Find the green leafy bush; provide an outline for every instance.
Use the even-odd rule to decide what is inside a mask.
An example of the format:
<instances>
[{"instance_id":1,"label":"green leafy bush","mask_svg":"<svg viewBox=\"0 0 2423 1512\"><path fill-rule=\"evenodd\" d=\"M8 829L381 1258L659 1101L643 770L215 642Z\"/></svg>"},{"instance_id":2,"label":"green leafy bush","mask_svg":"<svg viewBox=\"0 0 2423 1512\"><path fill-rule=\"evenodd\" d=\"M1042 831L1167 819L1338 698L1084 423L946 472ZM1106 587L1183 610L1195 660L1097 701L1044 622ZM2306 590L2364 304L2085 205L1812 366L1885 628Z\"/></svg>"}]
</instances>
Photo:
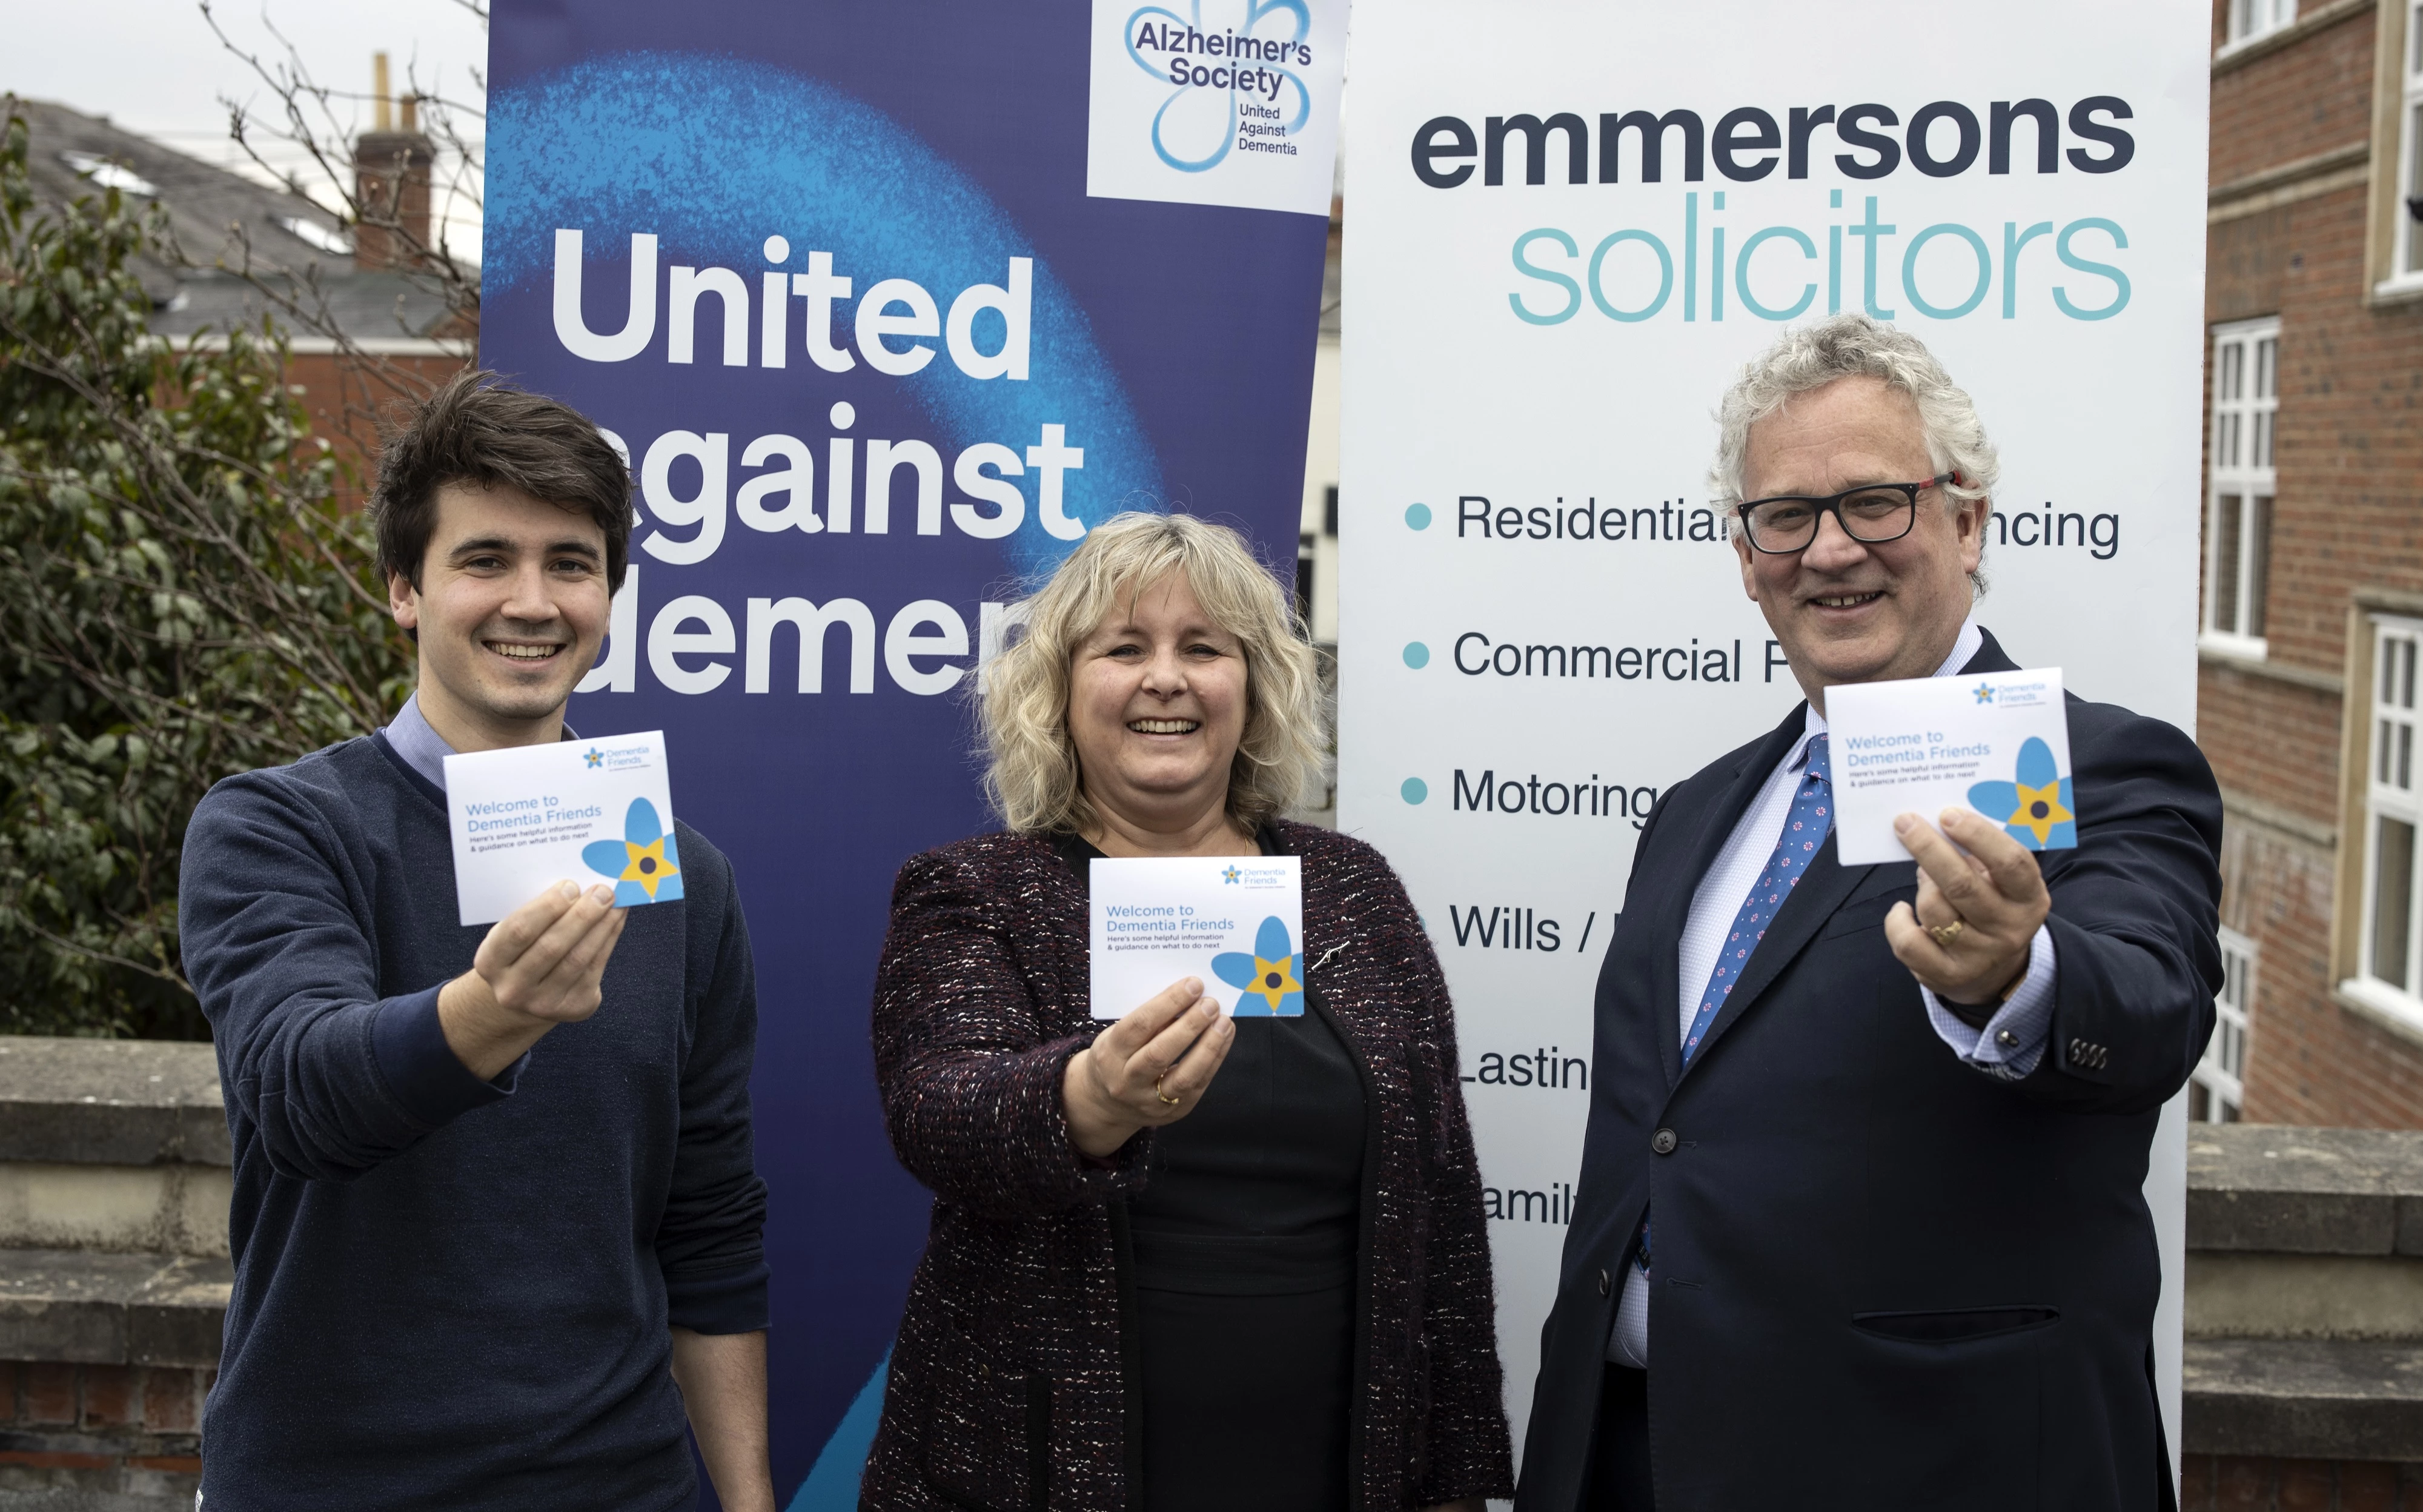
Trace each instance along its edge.
<instances>
[{"instance_id":1,"label":"green leafy bush","mask_svg":"<svg viewBox=\"0 0 2423 1512\"><path fill-rule=\"evenodd\" d=\"M208 1033L180 967L175 903L182 845L192 807L216 779L281 761L376 726L408 687L410 650L387 615L363 518L339 506L336 466L284 385L284 344L271 326L172 349L150 335L133 260L159 249L162 228L113 191L58 209L34 203L24 120L11 116L0 151L0 1032L202 1038Z\"/></svg>"}]
</instances>

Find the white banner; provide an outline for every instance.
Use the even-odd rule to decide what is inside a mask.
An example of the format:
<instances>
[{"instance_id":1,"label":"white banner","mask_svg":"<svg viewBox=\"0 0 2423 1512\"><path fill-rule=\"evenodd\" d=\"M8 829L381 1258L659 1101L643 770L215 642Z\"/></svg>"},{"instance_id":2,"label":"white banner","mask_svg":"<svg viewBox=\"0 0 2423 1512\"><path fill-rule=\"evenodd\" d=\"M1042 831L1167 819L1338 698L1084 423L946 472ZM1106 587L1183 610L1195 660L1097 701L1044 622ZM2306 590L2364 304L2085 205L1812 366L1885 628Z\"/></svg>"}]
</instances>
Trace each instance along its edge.
<instances>
[{"instance_id":1,"label":"white banner","mask_svg":"<svg viewBox=\"0 0 2423 1512\"><path fill-rule=\"evenodd\" d=\"M1717 402L1741 366L1790 325L1861 307L1921 336L1975 398L2003 462L1979 616L2021 666L2062 666L2079 693L2193 727L2209 8L2199 0L1995 7L1877 0L1851 7L1738 0L1690 7L1522 0L1483 8L1400 0L1355 16L1343 361L1339 823L1381 847L1403 875L1448 969L1496 1243L1509 1411L1521 1433L1583 1141L1594 981L1642 819L1662 790L1776 724L1801 695L1742 582L1707 484ZM2176 1106L2158 1138L2149 1186L2167 1277L2156 1334L2164 1411L2176 1452L2184 1145Z\"/></svg>"}]
</instances>

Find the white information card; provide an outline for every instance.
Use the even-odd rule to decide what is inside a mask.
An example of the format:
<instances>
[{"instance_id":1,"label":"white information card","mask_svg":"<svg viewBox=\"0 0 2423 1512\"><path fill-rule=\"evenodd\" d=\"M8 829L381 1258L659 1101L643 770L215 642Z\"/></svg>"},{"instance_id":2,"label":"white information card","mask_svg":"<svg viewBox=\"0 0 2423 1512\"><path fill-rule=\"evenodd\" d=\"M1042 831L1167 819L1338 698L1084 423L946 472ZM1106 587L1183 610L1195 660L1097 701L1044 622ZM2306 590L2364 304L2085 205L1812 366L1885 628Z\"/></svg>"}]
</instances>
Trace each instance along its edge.
<instances>
[{"instance_id":1,"label":"white information card","mask_svg":"<svg viewBox=\"0 0 2423 1512\"><path fill-rule=\"evenodd\" d=\"M528 902L548 885L569 879L585 887L602 882L613 884L617 907L676 900L683 895L662 733L650 732L447 756L445 766L460 923L490 924Z\"/></svg>"},{"instance_id":2,"label":"white information card","mask_svg":"<svg viewBox=\"0 0 2423 1512\"><path fill-rule=\"evenodd\" d=\"M1912 811L1934 822L1942 808L1963 804L2005 826L2005 833L2034 851L2075 848L2077 836L2062 670L2051 668L1980 675L1834 686L1826 692L1839 863L1847 866L1906 861L1910 855L1894 833L1893 820Z\"/></svg>"},{"instance_id":3,"label":"white information card","mask_svg":"<svg viewBox=\"0 0 2423 1512\"><path fill-rule=\"evenodd\" d=\"M1095 859L1090 867L1091 1005L1094 1019L1119 1019L1184 977L1193 976L1234 1016L1298 1016L1304 1013L1300 859L1294 856Z\"/></svg>"}]
</instances>

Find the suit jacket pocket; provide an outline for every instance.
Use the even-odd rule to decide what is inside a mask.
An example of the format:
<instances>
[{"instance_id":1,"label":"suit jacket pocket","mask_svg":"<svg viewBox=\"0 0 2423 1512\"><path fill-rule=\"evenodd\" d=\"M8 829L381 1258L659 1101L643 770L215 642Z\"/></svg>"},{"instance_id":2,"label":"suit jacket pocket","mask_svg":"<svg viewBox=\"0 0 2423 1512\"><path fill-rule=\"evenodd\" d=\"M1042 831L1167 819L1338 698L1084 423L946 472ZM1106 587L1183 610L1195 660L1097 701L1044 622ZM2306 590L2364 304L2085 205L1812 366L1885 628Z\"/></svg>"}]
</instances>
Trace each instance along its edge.
<instances>
[{"instance_id":1,"label":"suit jacket pocket","mask_svg":"<svg viewBox=\"0 0 2423 1512\"><path fill-rule=\"evenodd\" d=\"M1821 939L1879 928L1895 901L1915 900L1917 890L1917 871L1913 862L1870 866L1821 931Z\"/></svg>"},{"instance_id":2,"label":"suit jacket pocket","mask_svg":"<svg viewBox=\"0 0 2423 1512\"><path fill-rule=\"evenodd\" d=\"M1026 1512L1043 1507L1048 1488L1049 1381L1008 1363L984 1348L954 1321L948 1325L933 1377L933 1398L926 1425L923 1468L931 1487L947 1501L984 1512Z\"/></svg>"},{"instance_id":3,"label":"suit jacket pocket","mask_svg":"<svg viewBox=\"0 0 2423 1512\"><path fill-rule=\"evenodd\" d=\"M1899 1512L2032 1512L2038 1506L2039 1399L2043 1344L2059 1323L2058 1312L2047 1307L2010 1306L1950 1311L1862 1313L1851 1319L1845 1473L1858 1494L1851 1504L1895 1508Z\"/></svg>"},{"instance_id":4,"label":"suit jacket pocket","mask_svg":"<svg viewBox=\"0 0 2423 1512\"><path fill-rule=\"evenodd\" d=\"M1854 1314L1854 1328L1878 1337L1919 1343L1950 1344L1981 1339L2037 1327L2059 1320L2059 1311L2049 1307L2009 1306L1958 1311L1876 1312Z\"/></svg>"},{"instance_id":5,"label":"suit jacket pocket","mask_svg":"<svg viewBox=\"0 0 2423 1512\"><path fill-rule=\"evenodd\" d=\"M1821 932L1820 938L1829 938L1867 930L1880 929L1894 903L1915 897L1913 887L1904 893L1876 897L1851 901L1839 909Z\"/></svg>"}]
</instances>

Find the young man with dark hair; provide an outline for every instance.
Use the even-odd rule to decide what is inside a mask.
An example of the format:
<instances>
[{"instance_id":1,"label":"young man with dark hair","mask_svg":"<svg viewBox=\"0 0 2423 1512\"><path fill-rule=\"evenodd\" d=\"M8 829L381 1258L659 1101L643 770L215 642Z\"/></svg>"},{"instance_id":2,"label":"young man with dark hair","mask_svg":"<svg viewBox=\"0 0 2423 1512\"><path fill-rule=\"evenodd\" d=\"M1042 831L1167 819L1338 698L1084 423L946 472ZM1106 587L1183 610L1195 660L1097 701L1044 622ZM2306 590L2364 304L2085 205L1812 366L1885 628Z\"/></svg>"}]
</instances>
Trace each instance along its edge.
<instances>
[{"instance_id":1,"label":"young man with dark hair","mask_svg":"<svg viewBox=\"0 0 2423 1512\"><path fill-rule=\"evenodd\" d=\"M185 966L214 1028L234 1151L233 1287L220 1374L205 1412L202 1507L261 1512L420 1508L667 1512L697 1499L687 1424L728 1512L772 1512L765 1410L767 1282L748 1095L756 1011L748 940L728 861L692 829L677 823L685 899L631 912L613 908L610 887L559 883L486 931L457 925L443 756L567 739L564 703L599 651L627 558L628 471L593 425L570 408L468 372L431 397L386 449L372 506L393 615L418 642L418 690L386 730L219 784L197 809L184 854L180 901Z\"/></svg>"}]
</instances>

